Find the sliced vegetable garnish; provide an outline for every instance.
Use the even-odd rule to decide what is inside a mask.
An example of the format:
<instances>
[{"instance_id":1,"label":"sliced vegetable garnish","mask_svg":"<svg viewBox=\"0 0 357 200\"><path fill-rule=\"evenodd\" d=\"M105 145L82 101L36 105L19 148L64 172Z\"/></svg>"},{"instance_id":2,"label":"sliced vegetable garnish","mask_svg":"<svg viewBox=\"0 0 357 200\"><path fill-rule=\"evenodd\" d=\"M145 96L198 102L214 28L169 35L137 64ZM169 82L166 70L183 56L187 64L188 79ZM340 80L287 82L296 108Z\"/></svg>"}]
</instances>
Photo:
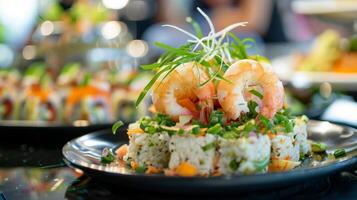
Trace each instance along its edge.
<instances>
[{"instance_id":1,"label":"sliced vegetable garnish","mask_svg":"<svg viewBox=\"0 0 357 200\"><path fill-rule=\"evenodd\" d=\"M254 89L252 89L248 91L250 92L250 93L256 96L261 99L263 99L263 95L261 93Z\"/></svg>"},{"instance_id":2,"label":"sliced vegetable garnish","mask_svg":"<svg viewBox=\"0 0 357 200\"><path fill-rule=\"evenodd\" d=\"M312 142L311 147L312 152L319 153L325 152L327 148L327 145L325 143L321 142Z\"/></svg>"},{"instance_id":3,"label":"sliced vegetable garnish","mask_svg":"<svg viewBox=\"0 0 357 200\"><path fill-rule=\"evenodd\" d=\"M346 154L346 153L345 149L338 149L336 150L335 150L333 154L335 158L339 158L345 156Z\"/></svg>"},{"instance_id":4,"label":"sliced vegetable garnish","mask_svg":"<svg viewBox=\"0 0 357 200\"><path fill-rule=\"evenodd\" d=\"M139 165L135 170L136 173L145 173L147 169L147 167L143 165Z\"/></svg>"},{"instance_id":5,"label":"sliced vegetable garnish","mask_svg":"<svg viewBox=\"0 0 357 200\"><path fill-rule=\"evenodd\" d=\"M222 131L223 129L221 125L219 124L217 124L213 126L209 128L208 127L207 133L213 134L215 135L219 135Z\"/></svg>"},{"instance_id":6,"label":"sliced vegetable garnish","mask_svg":"<svg viewBox=\"0 0 357 200\"><path fill-rule=\"evenodd\" d=\"M109 148L105 147L102 152L101 159L101 163L105 164L109 164L113 162L115 160L115 156L114 155L110 150Z\"/></svg>"},{"instance_id":7,"label":"sliced vegetable garnish","mask_svg":"<svg viewBox=\"0 0 357 200\"><path fill-rule=\"evenodd\" d=\"M211 149L214 149L216 147L216 143L215 142L211 142L213 143L210 143L202 147L203 152L204 151L207 151Z\"/></svg>"},{"instance_id":8,"label":"sliced vegetable garnish","mask_svg":"<svg viewBox=\"0 0 357 200\"><path fill-rule=\"evenodd\" d=\"M125 124L121 121L117 121L117 122L113 124L112 129L112 133L115 134L116 134L117 131L120 127L124 125Z\"/></svg>"},{"instance_id":9,"label":"sliced vegetable garnish","mask_svg":"<svg viewBox=\"0 0 357 200\"><path fill-rule=\"evenodd\" d=\"M229 164L229 167L232 171L236 171L239 167L239 163L235 160L231 160Z\"/></svg>"}]
</instances>

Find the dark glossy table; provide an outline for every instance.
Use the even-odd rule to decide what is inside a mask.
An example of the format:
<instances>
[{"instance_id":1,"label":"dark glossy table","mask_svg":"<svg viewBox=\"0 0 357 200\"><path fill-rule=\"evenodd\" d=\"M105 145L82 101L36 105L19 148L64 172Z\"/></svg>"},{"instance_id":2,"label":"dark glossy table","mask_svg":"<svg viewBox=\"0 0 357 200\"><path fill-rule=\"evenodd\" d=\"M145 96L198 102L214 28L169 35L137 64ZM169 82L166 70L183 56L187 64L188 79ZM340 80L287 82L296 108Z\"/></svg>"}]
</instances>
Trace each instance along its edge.
<instances>
[{"instance_id":1,"label":"dark glossy table","mask_svg":"<svg viewBox=\"0 0 357 200\"><path fill-rule=\"evenodd\" d=\"M66 167L62 159L61 150L62 142L48 143L49 139L44 138L43 142L47 141L46 149L38 144L7 144L4 140L0 141L0 200L7 199L51 199L144 199L231 199L236 199L237 197L245 199L284 199L288 198L295 199L357 199L357 173L353 170L328 177L323 177L317 180L308 180L303 184L297 185L279 190L258 191L241 194L228 194L217 196L209 196L203 194L199 196L189 196L181 195L179 190L176 194L159 193L155 193L148 191L141 191L134 188L126 188L121 186L109 185L99 182L85 175L79 171Z\"/></svg>"}]
</instances>

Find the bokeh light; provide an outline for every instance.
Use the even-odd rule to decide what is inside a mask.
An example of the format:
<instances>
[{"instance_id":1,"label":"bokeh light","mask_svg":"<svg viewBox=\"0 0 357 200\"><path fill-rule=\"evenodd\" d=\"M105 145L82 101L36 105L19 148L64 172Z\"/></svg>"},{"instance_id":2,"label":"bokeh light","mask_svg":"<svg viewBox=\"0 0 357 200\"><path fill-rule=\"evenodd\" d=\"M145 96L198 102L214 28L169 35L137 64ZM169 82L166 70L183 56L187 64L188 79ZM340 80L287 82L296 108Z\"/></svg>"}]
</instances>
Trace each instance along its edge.
<instances>
[{"instance_id":1,"label":"bokeh light","mask_svg":"<svg viewBox=\"0 0 357 200\"><path fill-rule=\"evenodd\" d=\"M43 36L47 36L52 34L54 31L54 24L50 21L46 21L42 23L40 29L40 31Z\"/></svg>"},{"instance_id":2,"label":"bokeh light","mask_svg":"<svg viewBox=\"0 0 357 200\"><path fill-rule=\"evenodd\" d=\"M136 58L145 56L147 54L148 50L148 45L145 41L141 40L132 40L132 41L128 43L127 47L127 51L129 55Z\"/></svg>"},{"instance_id":3,"label":"bokeh light","mask_svg":"<svg viewBox=\"0 0 357 200\"><path fill-rule=\"evenodd\" d=\"M36 54L36 47L33 45L28 45L24 47L22 52L23 58L27 60L31 60L31 59L35 58Z\"/></svg>"},{"instance_id":4,"label":"bokeh light","mask_svg":"<svg viewBox=\"0 0 357 200\"><path fill-rule=\"evenodd\" d=\"M102 0L103 3L106 8L113 9L121 9L123 8L128 4L129 0Z\"/></svg>"},{"instance_id":5,"label":"bokeh light","mask_svg":"<svg viewBox=\"0 0 357 200\"><path fill-rule=\"evenodd\" d=\"M117 37L121 32L121 24L119 22L115 21L112 21L105 23L102 27L101 31L102 35L105 39L113 39Z\"/></svg>"}]
</instances>

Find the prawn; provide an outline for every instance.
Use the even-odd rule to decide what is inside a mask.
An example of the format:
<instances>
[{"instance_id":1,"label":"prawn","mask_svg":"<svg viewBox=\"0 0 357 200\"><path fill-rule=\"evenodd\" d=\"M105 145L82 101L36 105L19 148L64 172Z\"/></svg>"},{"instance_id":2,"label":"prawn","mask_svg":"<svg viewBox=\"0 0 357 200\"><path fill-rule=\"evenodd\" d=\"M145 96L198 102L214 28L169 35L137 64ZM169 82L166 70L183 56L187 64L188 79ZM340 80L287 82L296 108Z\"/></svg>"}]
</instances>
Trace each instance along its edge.
<instances>
[{"instance_id":1,"label":"prawn","mask_svg":"<svg viewBox=\"0 0 357 200\"><path fill-rule=\"evenodd\" d=\"M260 63L254 60L246 59L244 60L240 60L236 62L228 68L224 75L225 80L221 80L218 84L217 91L218 100L222 108L230 119L236 120L243 113L247 113L249 110L247 101L252 100L257 102L259 106L259 112L264 116L268 118L274 117L275 113L283 107L284 101L284 89L281 82L268 66L268 65ZM262 94L260 98L251 93L252 89L256 90Z\"/></svg>"},{"instance_id":2,"label":"prawn","mask_svg":"<svg viewBox=\"0 0 357 200\"><path fill-rule=\"evenodd\" d=\"M202 86L198 84L208 81L209 77L200 64L193 62L189 62L179 66L169 74L168 74L166 78L161 77L159 81L156 81L153 87L152 100L156 110L161 113L171 116L174 120L178 120L179 116L190 115L198 119L202 122L206 122L208 117L214 106L213 99L215 92L214 84L210 81Z\"/></svg>"}]
</instances>

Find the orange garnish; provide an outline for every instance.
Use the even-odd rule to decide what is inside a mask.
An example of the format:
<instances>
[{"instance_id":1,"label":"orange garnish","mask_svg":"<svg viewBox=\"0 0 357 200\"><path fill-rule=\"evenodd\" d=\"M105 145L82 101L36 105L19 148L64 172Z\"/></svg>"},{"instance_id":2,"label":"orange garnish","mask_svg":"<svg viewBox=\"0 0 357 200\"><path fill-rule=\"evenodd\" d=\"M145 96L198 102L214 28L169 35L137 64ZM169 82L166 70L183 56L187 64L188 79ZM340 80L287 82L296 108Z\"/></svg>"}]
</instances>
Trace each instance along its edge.
<instances>
[{"instance_id":1,"label":"orange garnish","mask_svg":"<svg viewBox=\"0 0 357 200\"><path fill-rule=\"evenodd\" d=\"M139 164L133 161L131 161L130 164L131 168L135 170L139 165L137 165Z\"/></svg>"},{"instance_id":2,"label":"orange garnish","mask_svg":"<svg viewBox=\"0 0 357 200\"><path fill-rule=\"evenodd\" d=\"M176 174L180 176L189 177L194 176L198 174L198 172L197 168L193 165L187 162L183 162L178 166L177 166L175 170Z\"/></svg>"},{"instance_id":3,"label":"orange garnish","mask_svg":"<svg viewBox=\"0 0 357 200\"><path fill-rule=\"evenodd\" d=\"M158 168L153 166L148 166L146 173L151 174L156 174L161 172L162 171Z\"/></svg>"}]
</instances>

